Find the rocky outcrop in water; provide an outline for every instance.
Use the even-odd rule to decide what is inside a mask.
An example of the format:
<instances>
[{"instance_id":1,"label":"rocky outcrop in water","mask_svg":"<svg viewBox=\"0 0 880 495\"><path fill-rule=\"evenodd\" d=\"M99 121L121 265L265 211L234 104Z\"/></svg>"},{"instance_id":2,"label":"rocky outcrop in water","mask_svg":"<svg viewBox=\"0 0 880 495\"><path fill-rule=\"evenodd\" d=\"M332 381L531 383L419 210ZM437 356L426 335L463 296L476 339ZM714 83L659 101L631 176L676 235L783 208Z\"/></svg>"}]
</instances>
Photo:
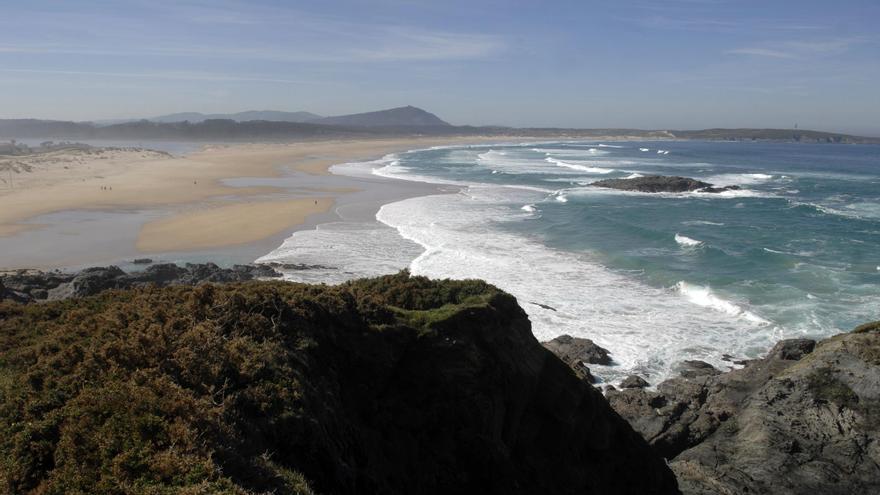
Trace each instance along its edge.
<instances>
[{"instance_id":1,"label":"rocky outcrop in water","mask_svg":"<svg viewBox=\"0 0 880 495\"><path fill-rule=\"evenodd\" d=\"M608 404L600 392L582 381L533 337L528 317L512 297L480 281L431 281L402 274L335 286L316 286L277 282L149 288L105 292L88 298L26 306L0 300L0 412L0 490L9 493L137 493L304 494L318 493L647 494L678 494L675 478L662 459ZM92 273L97 281L113 281L122 276L115 269Z\"/></svg>"},{"instance_id":2,"label":"rocky outcrop in water","mask_svg":"<svg viewBox=\"0 0 880 495\"><path fill-rule=\"evenodd\" d=\"M608 179L592 182L593 186L616 189L626 191L653 193L673 193L690 192L719 193L730 190L739 190L739 186L714 187L713 184L686 177L654 175L634 178Z\"/></svg>"},{"instance_id":3,"label":"rocky outcrop in water","mask_svg":"<svg viewBox=\"0 0 880 495\"><path fill-rule=\"evenodd\" d=\"M782 340L764 359L747 361L745 368L724 373L708 371L708 365L688 366L682 370L686 376L666 380L654 390L639 389L611 390L606 395L611 405L663 456L671 460L683 493L700 495L754 493L794 494L817 493L827 494L880 493L880 323L873 323L817 343L807 339Z\"/></svg>"},{"instance_id":4,"label":"rocky outcrop in water","mask_svg":"<svg viewBox=\"0 0 880 495\"><path fill-rule=\"evenodd\" d=\"M222 268L213 263L192 264L188 263L182 266L168 263L151 265L143 271L126 273L117 266L87 268L76 273L48 272L33 270L22 270L10 271L0 274L0 300L9 299L21 302L29 302L54 300L95 295L105 290L130 288L153 284L158 286L177 285L197 285L209 282L240 282L263 278L273 278L282 276L270 266L260 265L235 265L230 268Z\"/></svg>"}]
</instances>

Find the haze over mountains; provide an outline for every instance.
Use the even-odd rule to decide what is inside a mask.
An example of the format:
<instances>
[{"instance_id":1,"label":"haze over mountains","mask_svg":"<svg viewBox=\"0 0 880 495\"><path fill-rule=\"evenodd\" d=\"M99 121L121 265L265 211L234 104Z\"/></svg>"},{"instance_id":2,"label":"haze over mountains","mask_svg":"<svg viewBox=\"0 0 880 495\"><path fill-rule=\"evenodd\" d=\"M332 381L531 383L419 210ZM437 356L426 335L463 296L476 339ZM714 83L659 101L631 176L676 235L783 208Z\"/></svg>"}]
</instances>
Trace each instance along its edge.
<instances>
[{"instance_id":1,"label":"haze over mountains","mask_svg":"<svg viewBox=\"0 0 880 495\"><path fill-rule=\"evenodd\" d=\"M292 139L429 135L450 135L525 136L547 138L602 138L613 137L647 139L758 140L841 143L880 143L880 139L818 131L791 129L748 129L658 130L626 129L516 128L496 126L454 126L425 110L412 106L355 114L326 117L303 111L293 112L266 110L227 114L177 113L145 119L110 123L23 119L0 119L0 141L9 139L118 140L236 141L245 140L288 140Z\"/></svg>"},{"instance_id":2,"label":"haze over mountains","mask_svg":"<svg viewBox=\"0 0 880 495\"><path fill-rule=\"evenodd\" d=\"M180 122L187 121L193 123L198 123L208 120L218 119L229 120L240 122L258 120L284 122L294 122L301 123L321 120L322 116L312 113L304 111L290 112L282 111L264 110L260 111L254 110L235 113L224 113L206 114L195 112L187 112L177 113L159 116L146 119L153 122L166 123ZM135 121L140 119L131 119L128 121Z\"/></svg>"},{"instance_id":3,"label":"haze over mountains","mask_svg":"<svg viewBox=\"0 0 880 495\"><path fill-rule=\"evenodd\" d=\"M235 113L226 113L206 114L195 112L184 112L165 115L144 119L158 123L170 123L181 122L200 123L206 120L232 120L238 122L258 121L308 123L328 125L366 127L387 126L447 126L451 125L431 113L413 106L406 106L391 109L344 115L327 117L304 111L293 112L269 110L254 110ZM132 119L128 122L140 120Z\"/></svg>"}]
</instances>

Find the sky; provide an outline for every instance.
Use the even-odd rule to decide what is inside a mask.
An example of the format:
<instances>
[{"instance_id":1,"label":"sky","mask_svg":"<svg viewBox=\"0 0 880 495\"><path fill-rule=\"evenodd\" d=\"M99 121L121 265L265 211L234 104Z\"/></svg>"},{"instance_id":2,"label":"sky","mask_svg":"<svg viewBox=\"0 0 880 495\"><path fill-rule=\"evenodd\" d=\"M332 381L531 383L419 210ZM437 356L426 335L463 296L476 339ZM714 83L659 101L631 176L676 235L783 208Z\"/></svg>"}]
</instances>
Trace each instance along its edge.
<instances>
[{"instance_id":1,"label":"sky","mask_svg":"<svg viewBox=\"0 0 880 495\"><path fill-rule=\"evenodd\" d=\"M0 118L45 118L71 120L138 118L185 111L212 113L270 109L336 115L409 105L424 108L454 124L600 128L691 129L718 127L794 127L880 136L880 1L876 0L559 0L308 0L302 1L244 0L0 0Z\"/></svg>"}]
</instances>

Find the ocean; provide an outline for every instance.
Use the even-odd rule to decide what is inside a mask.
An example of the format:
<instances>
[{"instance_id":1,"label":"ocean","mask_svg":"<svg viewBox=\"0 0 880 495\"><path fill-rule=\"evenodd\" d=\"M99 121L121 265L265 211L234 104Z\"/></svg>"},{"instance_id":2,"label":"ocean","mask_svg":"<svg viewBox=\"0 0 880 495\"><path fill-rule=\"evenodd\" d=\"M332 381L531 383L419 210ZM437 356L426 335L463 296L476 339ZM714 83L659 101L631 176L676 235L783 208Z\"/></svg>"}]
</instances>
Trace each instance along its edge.
<instances>
[{"instance_id":1,"label":"ocean","mask_svg":"<svg viewBox=\"0 0 880 495\"><path fill-rule=\"evenodd\" d=\"M382 205L374 222L334 222L296 233L261 260L322 265L318 269L286 272L287 279L331 283L408 268L414 274L440 278L482 278L515 295L530 317L536 337L542 341L563 334L589 338L612 352L613 366L590 366L594 375L611 384L635 372L654 384L674 374L682 360L699 359L728 370L733 360L759 357L781 338L831 336L880 317L880 146L735 142L631 141L623 142L543 142L433 148L390 155L378 161L334 166L334 174L370 175L442 185L443 192ZM651 174L684 176L742 189L720 193L653 194L624 192L590 186L595 180Z\"/></svg>"}]
</instances>

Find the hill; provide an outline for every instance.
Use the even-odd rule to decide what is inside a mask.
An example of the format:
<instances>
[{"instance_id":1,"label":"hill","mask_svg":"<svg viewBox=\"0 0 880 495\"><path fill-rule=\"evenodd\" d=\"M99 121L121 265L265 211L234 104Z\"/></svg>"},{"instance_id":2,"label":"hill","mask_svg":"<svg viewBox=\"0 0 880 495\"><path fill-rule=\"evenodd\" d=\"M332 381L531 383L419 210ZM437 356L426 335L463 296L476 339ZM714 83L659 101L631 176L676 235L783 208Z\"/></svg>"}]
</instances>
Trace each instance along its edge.
<instances>
[{"instance_id":1,"label":"hill","mask_svg":"<svg viewBox=\"0 0 880 495\"><path fill-rule=\"evenodd\" d=\"M316 121L316 123L327 125L334 125L356 127L451 127L448 123L431 113L413 106L406 106L385 110L340 116L328 117Z\"/></svg>"},{"instance_id":2,"label":"hill","mask_svg":"<svg viewBox=\"0 0 880 495\"><path fill-rule=\"evenodd\" d=\"M0 301L0 491L7 493L258 494L452 493L519 494L545 493L620 494L678 493L671 470L595 390L535 340L527 316L512 297L480 281L432 281L403 273L336 286L265 282L106 291L91 297L27 305Z\"/></svg>"}]
</instances>

